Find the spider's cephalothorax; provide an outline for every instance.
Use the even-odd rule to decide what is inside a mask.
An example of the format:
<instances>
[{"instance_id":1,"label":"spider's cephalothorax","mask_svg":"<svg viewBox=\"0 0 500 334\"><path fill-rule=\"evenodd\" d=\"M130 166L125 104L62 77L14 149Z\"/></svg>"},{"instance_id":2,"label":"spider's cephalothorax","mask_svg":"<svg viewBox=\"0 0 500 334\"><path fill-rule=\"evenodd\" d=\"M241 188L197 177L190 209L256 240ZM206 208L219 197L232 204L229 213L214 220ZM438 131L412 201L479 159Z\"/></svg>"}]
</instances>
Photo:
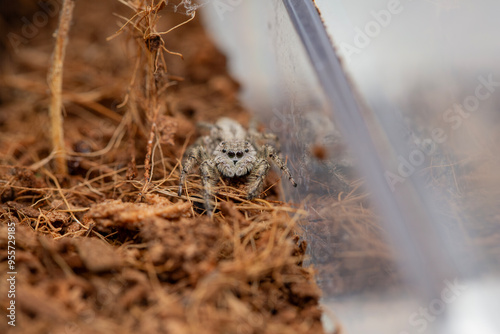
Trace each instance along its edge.
<instances>
[{"instance_id":1,"label":"spider's cephalothorax","mask_svg":"<svg viewBox=\"0 0 500 334\"><path fill-rule=\"evenodd\" d=\"M275 135L258 133L254 126L247 131L237 122L228 118L221 118L215 125L203 123L199 125L210 129L210 135L199 138L187 152L186 158L182 169L178 194L181 195L186 175L191 172L195 165L199 165L201 179L204 190L204 198L206 211L211 214L212 210L211 201L213 193L212 188L219 182L220 175L227 178L246 177L247 187L247 198L252 199L259 195L265 178L270 168L269 158L283 171L293 185L297 186L284 161L274 146L267 144L258 147L256 142L267 140L277 141Z\"/></svg>"}]
</instances>

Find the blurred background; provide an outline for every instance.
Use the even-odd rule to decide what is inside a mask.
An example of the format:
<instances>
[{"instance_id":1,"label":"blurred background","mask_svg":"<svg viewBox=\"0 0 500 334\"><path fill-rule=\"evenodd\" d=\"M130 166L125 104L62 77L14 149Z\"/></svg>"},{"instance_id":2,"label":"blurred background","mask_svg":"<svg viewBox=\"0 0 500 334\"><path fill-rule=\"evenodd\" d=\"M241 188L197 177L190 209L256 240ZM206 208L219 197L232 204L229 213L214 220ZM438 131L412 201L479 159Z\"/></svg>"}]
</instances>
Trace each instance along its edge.
<instances>
[{"instance_id":1,"label":"blurred background","mask_svg":"<svg viewBox=\"0 0 500 334\"><path fill-rule=\"evenodd\" d=\"M309 244L310 259L318 272L318 281L324 293L324 304L336 317L324 320L333 328L341 326L348 333L497 333L500 325L492 310L499 309L500 191L498 135L500 96L499 42L497 36L500 26L497 16L500 4L494 1L430 0L413 1L405 0L367 1L317 0L318 17L311 2L275 1L207 1L201 8L205 22L228 57L233 74L242 84L244 102L270 130L279 134L282 148L300 181L298 190L286 188L289 199L302 203L309 213L304 227ZM327 38L312 38L323 19ZM317 51L330 48L331 53Z\"/></svg>"}]
</instances>

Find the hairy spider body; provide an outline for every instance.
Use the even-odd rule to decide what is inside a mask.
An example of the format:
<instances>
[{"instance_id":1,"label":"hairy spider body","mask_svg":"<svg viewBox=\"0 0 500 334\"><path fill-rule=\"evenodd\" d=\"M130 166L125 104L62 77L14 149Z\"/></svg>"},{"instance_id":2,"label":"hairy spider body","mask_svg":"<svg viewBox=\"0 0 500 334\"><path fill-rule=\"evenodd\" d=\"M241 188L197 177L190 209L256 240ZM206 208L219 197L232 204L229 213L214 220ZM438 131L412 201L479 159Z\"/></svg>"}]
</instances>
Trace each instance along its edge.
<instances>
[{"instance_id":1,"label":"hairy spider body","mask_svg":"<svg viewBox=\"0 0 500 334\"><path fill-rule=\"evenodd\" d=\"M293 186L297 186L288 168L274 146L266 144L259 147L257 142L264 140L276 141L276 135L259 133L253 125L247 132L238 122L228 118L221 118L214 125L201 122L200 126L210 129L210 134L200 138L188 149L181 173L178 195L182 195L182 189L186 176L191 172L195 165L199 166L202 184L204 189L204 197L205 207L208 213L212 214L211 200L213 196L213 188L222 176L228 178L246 177L247 189L247 198L252 199L258 196L271 166L268 160L273 161L289 179Z\"/></svg>"}]
</instances>

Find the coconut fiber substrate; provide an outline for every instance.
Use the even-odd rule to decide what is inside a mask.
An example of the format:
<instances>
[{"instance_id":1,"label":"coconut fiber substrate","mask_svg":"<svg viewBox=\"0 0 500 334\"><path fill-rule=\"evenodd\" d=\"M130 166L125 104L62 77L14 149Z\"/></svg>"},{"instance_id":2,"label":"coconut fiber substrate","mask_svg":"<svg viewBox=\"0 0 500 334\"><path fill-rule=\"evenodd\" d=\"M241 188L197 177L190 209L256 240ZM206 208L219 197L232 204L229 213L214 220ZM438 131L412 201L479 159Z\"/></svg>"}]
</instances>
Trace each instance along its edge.
<instances>
[{"instance_id":1,"label":"coconut fiber substrate","mask_svg":"<svg viewBox=\"0 0 500 334\"><path fill-rule=\"evenodd\" d=\"M324 333L320 321L319 293L312 268L303 266L307 244L302 240L299 223L303 213L298 206L280 202L280 174L270 172L260 197L251 201L246 199L245 184L219 182L214 200L216 208L211 218L204 212L202 188L199 173L189 174L183 195L177 195L182 158L187 149L204 132L195 125L199 122L213 123L221 117L229 117L247 127L251 117L238 100L239 85L227 73L225 57L218 51L189 7L164 1L1 1L0 82L0 307L0 333ZM58 75L62 69L62 90L58 93ZM54 120L54 111L61 111L61 121Z\"/></svg>"}]
</instances>

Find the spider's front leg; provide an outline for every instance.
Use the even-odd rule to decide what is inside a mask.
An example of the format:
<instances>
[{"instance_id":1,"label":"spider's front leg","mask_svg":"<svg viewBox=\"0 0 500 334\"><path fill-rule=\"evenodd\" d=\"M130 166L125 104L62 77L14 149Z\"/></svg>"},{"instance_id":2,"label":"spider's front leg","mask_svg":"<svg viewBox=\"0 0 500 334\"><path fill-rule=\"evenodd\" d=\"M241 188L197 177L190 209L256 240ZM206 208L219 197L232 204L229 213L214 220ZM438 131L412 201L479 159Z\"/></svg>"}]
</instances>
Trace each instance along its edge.
<instances>
[{"instance_id":1,"label":"spider's front leg","mask_svg":"<svg viewBox=\"0 0 500 334\"><path fill-rule=\"evenodd\" d=\"M258 196L262 188L262 186L270 168L270 165L267 159L271 159L287 176L294 187L298 186L297 185L284 161L277 152L273 146L269 145L264 145L259 151L259 155L260 159L256 162L248 178L248 194L247 196L250 200Z\"/></svg>"},{"instance_id":2,"label":"spider's front leg","mask_svg":"<svg viewBox=\"0 0 500 334\"><path fill-rule=\"evenodd\" d=\"M205 159L200 165L200 171L202 183L204 190L204 199L205 207L207 214L211 217L212 215L213 207L211 204L213 197L213 188L218 181L220 176L215 164L215 162L211 159Z\"/></svg>"},{"instance_id":3,"label":"spider's front leg","mask_svg":"<svg viewBox=\"0 0 500 334\"><path fill-rule=\"evenodd\" d=\"M219 174L215 166L215 164L208 156L205 149L202 145L197 145L189 150L186 160L181 172L180 182L178 191L178 195L182 196L182 187L185 181L186 176L190 173L197 163L200 167L200 171L202 184L204 191L204 198L205 208L210 217L212 212L211 200L213 196L213 192L212 190L219 178Z\"/></svg>"},{"instance_id":4,"label":"spider's front leg","mask_svg":"<svg viewBox=\"0 0 500 334\"><path fill-rule=\"evenodd\" d=\"M264 180L267 175L270 168L270 164L268 162L265 158L260 158L255 164L248 178L248 182L247 199L251 200L257 197L260 193Z\"/></svg>"},{"instance_id":5,"label":"spider's front leg","mask_svg":"<svg viewBox=\"0 0 500 334\"><path fill-rule=\"evenodd\" d=\"M189 149L185 162L181 171L180 181L178 191L178 196L182 196L182 190L185 180L186 176L190 173L195 165L200 163L203 156L207 154L204 149L201 145L197 145Z\"/></svg>"},{"instance_id":6,"label":"spider's front leg","mask_svg":"<svg viewBox=\"0 0 500 334\"><path fill-rule=\"evenodd\" d=\"M263 145L262 149L266 157L270 158L281 170L288 178L291 183L294 187L297 187L297 184L293 178L285 162L282 157L281 157L273 146L269 145Z\"/></svg>"}]
</instances>

